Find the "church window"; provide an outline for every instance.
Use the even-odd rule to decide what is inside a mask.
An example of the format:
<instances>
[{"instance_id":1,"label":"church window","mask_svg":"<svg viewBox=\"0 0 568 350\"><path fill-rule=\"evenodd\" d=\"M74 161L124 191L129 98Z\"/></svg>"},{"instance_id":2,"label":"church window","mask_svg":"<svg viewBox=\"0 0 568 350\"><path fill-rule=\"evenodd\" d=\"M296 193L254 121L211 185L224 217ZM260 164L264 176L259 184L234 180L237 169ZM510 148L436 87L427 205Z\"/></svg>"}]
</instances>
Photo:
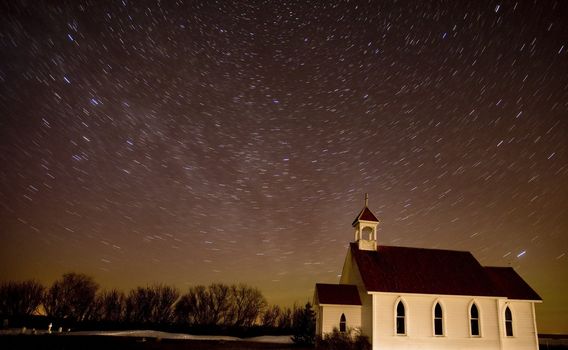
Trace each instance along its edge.
<instances>
[{"instance_id":1,"label":"church window","mask_svg":"<svg viewBox=\"0 0 568 350\"><path fill-rule=\"evenodd\" d=\"M396 308L396 334L401 335L402 335L406 334L405 319L405 307L402 301L399 301Z\"/></svg>"},{"instance_id":2,"label":"church window","mask_svg":"<svg viewBox=\"0 0 568 350\"><path fill-rule=\"evenodd\" d=\"M505 310L505 324L506 336L508 337L512 337L513 335L513 327L512 314L510 308L507 306Z\"/></svg>"},{"instance_id":3,"label":"church window","mask_svg":"<svg viewBox=\"0 0 568 350\"><path fill-rule=\"evenodd\" d=\"M443 312L440 303L436 303L436 305L434 309L434 334L438 336L440 336L444 335L443 324Z\"/></svg>"},{"instance_id":4,"label":"church window","mask_svg":"<svg viewBox=\"0 0 568 350\"><path fill-rule=\"evenodd\" d=\"M479 313L478 309L475 303L474 302L471 306L470 311L470 328L471 336L480 336L480 330Z\"/></svg>"},{"instance_id":5,"label":"church window","mask_svg":"<svg viewBox=\"0 0 568 350\"><path fill-rule=\"evenodd\" d=\"M339 328L340 332L344 333L345 331L346 333L346 318L344 314L342 314L340 319Z\"/></svg>"}]
</instances>

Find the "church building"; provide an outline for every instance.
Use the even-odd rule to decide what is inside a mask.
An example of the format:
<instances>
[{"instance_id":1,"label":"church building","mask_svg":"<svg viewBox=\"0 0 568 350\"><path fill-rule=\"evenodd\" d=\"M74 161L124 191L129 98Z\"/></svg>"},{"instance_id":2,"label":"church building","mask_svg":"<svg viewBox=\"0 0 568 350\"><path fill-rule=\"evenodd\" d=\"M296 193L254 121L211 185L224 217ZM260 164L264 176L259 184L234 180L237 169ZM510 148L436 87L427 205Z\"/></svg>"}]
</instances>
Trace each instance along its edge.
<instances>
[{"instance_id":1,"label":"church building","mask_svg":"<svg viewBox=\"0 0 568 350\"><path fill-rule=\"evenodd\" d=\"M347 251L339 284L316 284L314 302L317 317L316 332L319 338L337 328L341 333L355 328L368 337L374 349L538 349L535 303L543 302L539 296L511 267L494 267L482 266L470 252L380 245L377 240L377 228L380 222L369 209L366 195L365 205L352 224L355 230L354 239Z\"/></svg>"}]
</instances>

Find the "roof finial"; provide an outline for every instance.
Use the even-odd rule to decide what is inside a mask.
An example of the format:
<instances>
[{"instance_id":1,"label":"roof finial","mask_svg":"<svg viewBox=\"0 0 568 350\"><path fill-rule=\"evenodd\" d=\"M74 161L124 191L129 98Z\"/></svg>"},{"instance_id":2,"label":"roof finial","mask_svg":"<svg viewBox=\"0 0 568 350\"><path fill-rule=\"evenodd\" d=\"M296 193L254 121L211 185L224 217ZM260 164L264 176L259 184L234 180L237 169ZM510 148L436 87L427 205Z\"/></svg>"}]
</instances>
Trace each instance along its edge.
<instances>
[{"instance_id":1,"label":"roof finial","mask_svg":"<svg viewBox=\"0 0 568 350\"><path fill-rule=\"evenodd\" d=\"M365 193L365 207L369 206L368 205L368 193Z\"/></svg>"}]
</instances>

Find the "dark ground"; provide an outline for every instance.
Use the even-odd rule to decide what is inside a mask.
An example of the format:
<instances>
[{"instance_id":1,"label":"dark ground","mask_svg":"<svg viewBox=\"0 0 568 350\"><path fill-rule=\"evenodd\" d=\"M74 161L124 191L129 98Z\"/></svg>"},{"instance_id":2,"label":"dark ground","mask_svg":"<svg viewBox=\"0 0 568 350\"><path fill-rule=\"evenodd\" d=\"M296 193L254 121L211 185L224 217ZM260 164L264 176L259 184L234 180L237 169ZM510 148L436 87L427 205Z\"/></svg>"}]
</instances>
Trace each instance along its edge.
<instances>
[{"instance_id":1,"label":"dark ground","mask_svg":"<svg viewBox=\"0 0 568 350\"><path fill-rule=\"evenodd\" d=\"M87 350L105 350L124 349L145 350L149 349L170 350L222 350L226 349L237 350L269 349L280 350L313 350L313 348L304 348L286 344L239 341L201 340L173 339L168 339L133 337L107 336L86 336L58 335L52 334L50 335L4 335L0 336L0 349L5 350L19 349L64 350L76 349ZM543 344L541 339L540 350L566 350L568 347L561 345Z\"/></svg>"},{"instance_id":2,"label":"dark ground","mask_svg":"<svg viewBox=\"0 0 568 350\"><path fill-rule=\"evenodd\" d=\"M36 349L59 350L77 349L86 350L141 349L180 350L184 349L199 350L210 350L225 349L238 350L261 349L290 350L307 350L311 348L302 348L287 344L282 344L258 342L236 341L202 340L161 339L151 338L108 336L88 336L56 335L53 334L49 335L6 335L0 336L0 349L6 350L19 349Z\"/></svg>"},{"instance_id":3,"label":"dark ground","mask_svg":"<svg viewBox=\"0 0 568 350\"><path fill-rule=\"evenodd\" d=\"M568 335L564 334L538 334L539 342L539 350L568 350Z\"/></svg>"}]
</instances>

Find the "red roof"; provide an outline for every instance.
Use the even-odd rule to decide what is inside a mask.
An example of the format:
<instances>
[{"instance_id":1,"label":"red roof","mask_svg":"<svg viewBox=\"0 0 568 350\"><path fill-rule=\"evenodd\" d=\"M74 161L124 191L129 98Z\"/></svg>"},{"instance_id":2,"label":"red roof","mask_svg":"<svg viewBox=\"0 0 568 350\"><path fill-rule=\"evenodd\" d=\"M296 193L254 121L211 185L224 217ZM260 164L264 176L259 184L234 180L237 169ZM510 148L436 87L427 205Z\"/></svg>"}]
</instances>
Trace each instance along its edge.
<instances>
[{"instance_id":1,"label":"red roof","mask_svg":"<svg viewBox=\"0 0 568 350\"><path fill-rule=\"evenodd\" d=\"M370 221L379 222L379 221L373 213L365 206L353 221L352 226L355 226L358 220Z\"/></svg>"},{"instance_id":2,"label":"red roof","mask_svg":"<svg viewBox=\"0 0 568 350\"><path fill-rule=\"evenodd\" d=\"M486 296L506 296L513 295L517 299L540 300L539 296L512 270L505 272L489 269L489 273L469 252L433 249L387 246L379 246L376 251L369 251L359 250L356 243L351 243L350 249L353 257L359 268L365 287L369 291L408 293L451 295Z\"/></svg>"},{"instance_id":3,"label":"red roof","mask_svg":"<svg viewBox=\"0 0 568 350\"><path fill-rule=\"evenodd\" d=\"M338 284L321 284L317 283L316 286L316 293L319 304L329 304L352 305L361 305L359 294L356 285Z\"/></svg>"},{"instance_id":4,"label":"red roof","mask_svg":"<svg viewBox=\"0 0 568 350\"><path fill-rule=\"evenodd\" d=\"M542 300L540 296L515 272L513 268L509 267L485 267L486 272L496 288L505 296L510 299L529 300Z\"/></svg>"}]
</instances>

